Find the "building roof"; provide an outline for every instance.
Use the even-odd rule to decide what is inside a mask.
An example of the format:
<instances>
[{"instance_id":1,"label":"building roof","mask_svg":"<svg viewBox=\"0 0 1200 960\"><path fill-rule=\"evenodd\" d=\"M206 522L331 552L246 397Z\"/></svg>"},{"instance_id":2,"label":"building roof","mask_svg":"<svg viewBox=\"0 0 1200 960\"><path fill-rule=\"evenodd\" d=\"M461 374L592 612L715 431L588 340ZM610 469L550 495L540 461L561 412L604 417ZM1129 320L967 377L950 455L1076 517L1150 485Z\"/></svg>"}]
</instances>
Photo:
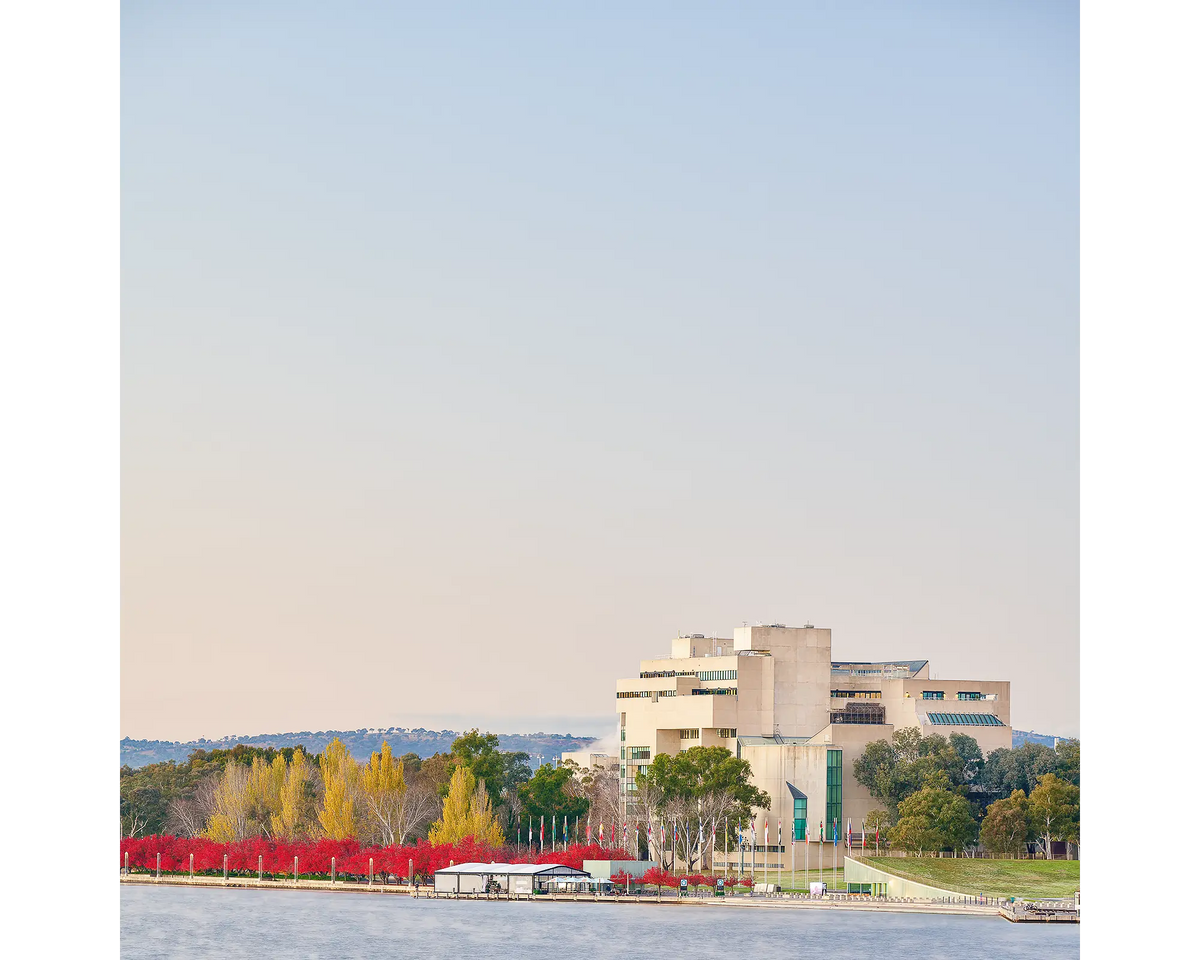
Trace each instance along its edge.
<instances>
[{"instance_id":1,"label":"building roof","mask_svg":"<svg viewBox=\"0 0 1200 960\"><path fill-rule=\"evenodd\" d=\"M756 736L748 735L750 736L739 736L738 739L739 744L747 746L794 744L801 744L809 742L812 738L808 737L782 736L776 735L772 737Z\"/></svg>"},{"instance_id":2,"label":"building roof","mask_svg":"<svg viewBox=\"0 0 1200 960\"><path fill-rule=\"evenodd\" d=\"M1002 720L993 714L987 713L931 713L927 714L929 722L934 725L987 726L1005 726Z\"/></svg>"},{"instance_id":3,"label":"building roof","mask_svg":"<svg viewBox=\"0 0 1200 960\"><path fill-rule=\"evenodd\" d=\"M589 876L585 872L568 866L550 863L531 864L527 863L472 863L457 864L435 871L438 874L479 875L544 875Z\"/></svg>"},{"instance_id":4,"label":"building roof","mask_svg":"<svg viewBox=\"0 0 1200 960\"><path fill-rule=\"evenodd\" d=\"M879 662L839 661L831 662L831 670L848 670L852 668L878 668L882 669L886 667L906 667L911 675L915 675L928 664L928 659L922 660L894 660Z\"/></svg>"},{"instance_id":5,"label":"building roof","mask_svg":"<svg viewBox=\"0 0 1200 960\"><path fill-rule=\"evenodd\" d=\"M793 799L807 799L806 795L791 783L787 781L787 786Z\"/></svg>"}]
</instances>

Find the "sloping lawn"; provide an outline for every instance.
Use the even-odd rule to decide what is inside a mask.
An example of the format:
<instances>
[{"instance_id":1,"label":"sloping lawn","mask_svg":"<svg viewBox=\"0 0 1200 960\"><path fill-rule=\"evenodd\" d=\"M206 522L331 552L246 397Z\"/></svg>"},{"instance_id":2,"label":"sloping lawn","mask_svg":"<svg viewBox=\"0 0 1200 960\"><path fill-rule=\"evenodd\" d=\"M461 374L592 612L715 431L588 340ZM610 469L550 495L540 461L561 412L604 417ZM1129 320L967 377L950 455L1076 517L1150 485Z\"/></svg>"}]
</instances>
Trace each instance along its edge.
<instances>
[{"instance_id":1,"label":"sloping lawn","mask_svg":"<svg viewBox=\"0 0 1200 960\"><path fill-rule=\"evenodd\" d=\"M867 857L862 862L890 873L941 888L966 894L980 894L988 896L1036 898L1071 897L1080 887L1080 861L1068 861L963 859Z\"/></svg>"}]
</instances>

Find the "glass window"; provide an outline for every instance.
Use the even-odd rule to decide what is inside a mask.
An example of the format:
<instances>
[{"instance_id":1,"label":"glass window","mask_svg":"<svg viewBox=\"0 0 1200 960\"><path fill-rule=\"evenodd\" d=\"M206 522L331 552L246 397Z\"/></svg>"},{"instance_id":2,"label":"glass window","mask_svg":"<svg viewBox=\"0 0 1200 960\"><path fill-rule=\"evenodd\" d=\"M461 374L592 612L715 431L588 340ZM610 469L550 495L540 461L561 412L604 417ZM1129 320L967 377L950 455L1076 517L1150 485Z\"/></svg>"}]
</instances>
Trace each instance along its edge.
<instances>
[{"instance_id":1,"label":"glass window","mask_svg":"<svg viewBox=\"0 0 1200 960\"><path fill-rule=\"evenodd\" d=\"M922 699L927 700L944 700L944 691L935 691L927 690L922 692Z\"/></svg>"},{"instance_id":2,"label":"glass window","mask_svg":"<svg viewBox=\"0 0 1200 960\"><path fill-rule=\"evenodd\" d=\"M799 841L803 841L806 827L807 817L807 798L794 798L793 809L793 839Z\"/></svg>"},{"instance_id":3,"label":"glass window","mask_svg":"<svg viewBox=\"0 0 1200 960\"><path fill-rule=\"evenodd\" d=\"M841 831L842 797L842 751L838 749L828 749L827 755L826 814L826 831L828 836L832 837L833 823L837 821Z\"/></svg>"}]
</instances>

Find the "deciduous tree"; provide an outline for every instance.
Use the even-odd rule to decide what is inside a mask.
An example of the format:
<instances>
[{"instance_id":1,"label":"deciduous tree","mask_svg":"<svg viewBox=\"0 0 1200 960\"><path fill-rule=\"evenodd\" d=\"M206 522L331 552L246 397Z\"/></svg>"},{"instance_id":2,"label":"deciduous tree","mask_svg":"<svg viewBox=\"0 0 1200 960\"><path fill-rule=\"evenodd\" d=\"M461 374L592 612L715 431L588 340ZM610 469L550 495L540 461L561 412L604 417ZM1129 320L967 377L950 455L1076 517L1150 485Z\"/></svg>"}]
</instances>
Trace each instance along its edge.
<instances>
[{"instance_id":1,"label":"deciduous tree","mask_svg":"<svg viewBox=\"0 0 1200 960\"><path fill-rule=\"evenodd\" d=\"M369 822L368 832L372 840L387 845L402 842L407 818L405 802L407 793L403 764L392 756L390 745L385 740L380 751L373 753L368 764L362 772L362 794L364 810Z\"/></svg>"},{"instance_id":2,"label":"deciduous tree","mask_svg":"<svg viewBox=\"0 0 1200 960\"><path fill-rule=\"evenodd\" d=\"M357 837L360 826L358 804L360 784L358 766L340 739L335 738L320 756L320 770L324 790L321 805L317 816L323 835L328 838L336 840Z\"/></svg>"}]
</instances>

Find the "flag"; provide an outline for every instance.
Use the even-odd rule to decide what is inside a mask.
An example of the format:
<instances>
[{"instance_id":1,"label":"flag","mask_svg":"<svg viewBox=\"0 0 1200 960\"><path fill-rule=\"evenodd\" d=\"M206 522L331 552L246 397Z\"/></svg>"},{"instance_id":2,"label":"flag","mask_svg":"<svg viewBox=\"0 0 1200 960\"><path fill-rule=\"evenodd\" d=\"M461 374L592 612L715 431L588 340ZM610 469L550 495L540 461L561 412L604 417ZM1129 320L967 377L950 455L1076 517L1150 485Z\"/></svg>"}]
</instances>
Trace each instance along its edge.
<instances>
[{"instance_id":1,"label":"flag","mask_svg":"<svg viewBox=\"0 0 1200 960\"><path fill-rule=\"evenodd\" d=\"M557 839L556 825L556 814L552 816L552 849Z\"/></svg>"},{"instance_id":2,"label":"flag","mask_svg":"<svg viewBox=\"0 0 1200 960\"><path fill-rule=\"evenodd\" d=\"M835 816L835 821L833 827L833 842L836 848L839 842L838 819Z\"/></svg>"},{"instance_id":3,"label":"flag","mask_svg":"<svg viewBox=\"0 0 1200 960\"><path fill-rule=\"evenodd\" d=\"M660 821L660 859L665 853L665 821Z\"/></svg>"},{"instance_id":4,"label":"flag","mask_svg":"<svg viewBox=\"0 0 1200 960\"><path fill-rule=\"evenodd\" d=\"M530 848L532 848L532 819L530 814L529 821L528 836Z\"/></svg>"},{"instance_id":5,"label":"flag","mask_svg":"<svg viewBox=\"0 0 1200 960\"><path fill-rule=\"evenodd\" d=\"M601 846L603 846L604 840L604 825L602 821L599 827L599 842Z\"/></svg>"},{"instance_id":6,"label":"flag","mask_svg":"<svg viewBox=\"0 0 1200 960\"><path fill-rule=\"evenodd\" d=\"M628 845L629 833L628 828L628 824L626 821L623 825L623 844L626 848Z\"/></svg>"},{"instance_id":7,"label":"flag","mask_svg":"<svg viewBox=\"0 0 1200 960\"><path fill-rule=\"evenodd\" d=\"M820 822L820 831L819 842L824 843L824 828L823 819Z\"/></svg>"},{"instance_id":8,"label":"flag","mask_svg":"<svg viewBox=\"0 0 1200 960\"><path fill-rule=\"evenodd\" d=\"M540 815L539 840L539 848L544 850L544 815Z\"/></svg>"},{"instance_id":9,"label":"flag","mask_svg":"<svg viewBox=\"0 0 1200 960\"><path fill-rule=\"evenodd\" d=\"M780 847L782 853L782 832L781 819L777 817L777 843Z\"/></svg>"},{"instance_id":10,"label":"flag","mask_svg":"<svg viewBox=\"0 0 1200 960\"><path fill-rule=\"evenodd\" d=\"M846 838L847 840L847 846L848 850L852 850L852 818L848 818Z\"/></svg>"},{"instance_id":11,"label":"flag","mask_svg":"<svg viewBox=\"0 0 1200 960\"><path fill-rule=\"evenodd\" d=\"M752 840L752 846L756 846L756 824L753 818L750 825Z\"/></svg>"},{"instance_id":12,"label":"flag","mask_svg":"<svg viewBox=\"0 0 1200 960\"><path fill-rule=\"evenodd\" d=\"M590 815L586 827L586 841L589 846L591 843L591 836Z\"/></svg>"}]
</instances>

